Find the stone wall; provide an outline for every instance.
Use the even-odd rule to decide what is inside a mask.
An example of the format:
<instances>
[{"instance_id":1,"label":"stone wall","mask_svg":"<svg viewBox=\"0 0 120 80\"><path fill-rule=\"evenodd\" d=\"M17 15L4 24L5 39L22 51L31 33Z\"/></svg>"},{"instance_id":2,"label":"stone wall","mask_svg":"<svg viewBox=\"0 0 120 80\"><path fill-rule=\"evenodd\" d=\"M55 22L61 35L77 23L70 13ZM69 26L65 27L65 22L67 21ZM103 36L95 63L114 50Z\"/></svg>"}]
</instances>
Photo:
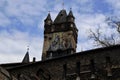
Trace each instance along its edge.
<instances>
[{"instance_id":1,"label":"stone wall","mask_svg":"<svg viewBox=\"0 0 120 80\"><path fill-rule=\"evenodd\" d=\"M0 68L0 80L18 80L16 78L9 74L10 73L1 67Z\"/></svg>"},{"instance_id":2,"label":"stone wall","mask_svg":"<svg viewBox=\"0 0 120 80\"><path fill-rule=\"evenodd\" d=\"M76 40L74 38L74 34L73 36L74 32L72 31L68 31L64 32L58 32L49 34L45 34L44 37L44 43L42 55L44 61L45 60L48 58L56 56L55 57L61 56L55 52L59 51L57 50L61 50L65 52L66 50L67 52L67 49L73 49L74 52L76 52ZM51 55L48 54L49 51ZM65 53L64 53L64 55L68 55ZM54 51L55 53L56 54L53 53ZM73 53L68 53L71 54Z\"/></svg>"},{"instance_id":3,"label":"stone wall","mask_svg":"<svg viewBox=\"0 0 120 80\"><path fill-rule=\"evenodd\" d=\"M107 48L103 48L87 51L81 52L74 54L62 57L51 59L43 61L36 62L31 64L27 64L23 66L21 66L14 68L8 70L16 77L20 78L21 75L25 77L26 77L27 80L29 80L28 77L30 78L31 76L35 78L35 80L63 80L65 78L69 80L75 80L76 77L80 76L81 80L87 80L95 77L98 80L111 80L108 78L114 78L114 80L120 80L120 46L116 45L116 46L109 47ZM77 65L78 61L81 64Z\"/></svg>"}]
</instances>

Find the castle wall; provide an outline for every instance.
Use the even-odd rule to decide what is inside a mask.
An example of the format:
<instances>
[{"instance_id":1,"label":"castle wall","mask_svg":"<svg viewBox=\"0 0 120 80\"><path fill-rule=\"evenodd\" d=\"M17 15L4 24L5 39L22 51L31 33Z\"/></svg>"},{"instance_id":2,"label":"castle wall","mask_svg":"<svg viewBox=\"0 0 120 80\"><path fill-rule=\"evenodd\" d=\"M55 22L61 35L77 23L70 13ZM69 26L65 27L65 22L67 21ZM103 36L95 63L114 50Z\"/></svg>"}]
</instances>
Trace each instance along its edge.
<instances>
[{"instance_id":1,"label":"castle wall","mask_svg":"<svg viewBox=\"0 0 120 80\"><path fill-rule=\"evenodd\" d=\"M18 80L16 78L9 74L10 73L1 67L0 68L0 80L12 80L10 79L14 80Z\"/></svg>"},{"instance_id":2,"label":"castle wall","mask_svg":"<svg viewBox=\"0 0 120 80\"><path fill-rule=\"evenodd\" d=\"M96 72L98 80L106 80L108 78L107 76L109 68L106 62L106 57L110 57L110 59L111 63L110 63L112 71L112 75L114 79L115 80L119 80L120 78L120 64L119 66L120 62L120 46L117 45L112 47L104 48L88 51L77 53L75 54L62 57L48 60L38 62L21 67L14 68L9 70L14 76L18 77L18 75L23 74L28 77L32 76L36 77L36 79L39 78L41 79L39 80L63 80L65 76L68 77L71 77L71 75L73 79L71 80L75 80L74 76L75 77L77 76L76 71L76 62L80 62L80 76L81 80L87 80L91 78L92 71L91 71L90 67L91 63L91 59L94 60L95 64ZM65 72L63 68L63 65L67 64L66 76L65 73Z\"/></svg>"}]
</instances>

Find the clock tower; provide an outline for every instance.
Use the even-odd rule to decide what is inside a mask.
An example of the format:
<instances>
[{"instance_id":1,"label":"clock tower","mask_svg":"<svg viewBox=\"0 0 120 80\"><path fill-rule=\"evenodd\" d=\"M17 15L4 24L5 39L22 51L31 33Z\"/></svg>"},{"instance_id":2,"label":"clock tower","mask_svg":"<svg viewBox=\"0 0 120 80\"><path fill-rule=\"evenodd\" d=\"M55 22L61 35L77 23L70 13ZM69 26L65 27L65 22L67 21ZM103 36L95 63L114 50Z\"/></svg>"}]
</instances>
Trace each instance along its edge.
<instances>
[{"instance_id":1,"label":"clock tower","mask_svg":"<svg viewBox=\"0 0 120 80\"><path fill-rule=\"evenodd\" d=\"M50 13L49 13L47 17L44 21L44 42L43 46L42 59L43 60L59 57L68 55L73 54L76 52L77 42L78 33L78 29L76 28L75 21L75 17L74 17L71 9L67 15L66 10L65 11L64 9L60 11L54 21L52 21Z\"/></svg>"}]
</instances>

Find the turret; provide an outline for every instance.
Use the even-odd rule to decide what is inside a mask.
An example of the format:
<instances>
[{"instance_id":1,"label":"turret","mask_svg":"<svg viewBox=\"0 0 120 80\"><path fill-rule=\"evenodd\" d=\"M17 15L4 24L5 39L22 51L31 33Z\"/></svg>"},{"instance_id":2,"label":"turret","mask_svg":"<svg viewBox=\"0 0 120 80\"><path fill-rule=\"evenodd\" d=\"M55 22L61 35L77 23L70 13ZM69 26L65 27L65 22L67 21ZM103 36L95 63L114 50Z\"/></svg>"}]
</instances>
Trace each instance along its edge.
<instances>
[{"instance_id":1,"label":"turret","mask_svg":"<svg viewBox=\"0 0 120 80\"><path fill-rule=\"evenodd\" d=\"M44 21L44 26L45 30L44 28L45 31L44 32L46 33L51 31L51 28L53 21L52 21L50 13L48 13L48 15L46 19Z\"/></svg>"},{"instance_id":2,"label":"turret","mask_svg":"<svg viewBox=\"0 0 120 80\"><path fill-rule=\"evenodd\" d=\"M54 58L68 55L73 54L76 52L77 42L77 37L78 31L77 29L74 21L75 19L73 15L72 11L71 9L68 15L65 9L62 9L58 14L55 19L53 23L51 19L50 12L48 15L46 19L45 20L45 25L44 40L43 51L42 56L42 60L50 59Z\"/></svg>"},{"instance_id":3,"label":"turret","mask_svg":"<svg viewBox=\"0 0 120 80\"><path fill-rule=\"evenodd\" d=\"M70 22L74 22L75 18L73 15L71 8L70 11L67 17L67 21Z\"/></svg>"},{"instance_id":4,"label":"turret","mask_svg":"<svg viewBox=\"0 0 120 80\"><path fill-rule=\"evenodd\" d=\"M47 25L51 25L52 23L52 21L50 13L48 13L48 15L46 19L44 21L46 26Z\"/></svg>"},{"instance_id":5,"label":"turret","mask_svg":"<svg viewBox=\"0 0 120 80\"><path fill-rule=\"evenodd\" d=\"M22 61L22 63L29 63L30 62L29 57L29 48L27 48L27 51Z\"/></svg>"},{"instance_id":6,"label":"turret","mask_svg":"<svg viewBox=\"0 0 120 80\"><path fill-rule=\"evenodd\" d=\"M75 24L75 18L73 14L72 9L70 9L69 14L67 16L67 26L69 26L69 29L73 31L74 38L77 44L77 39L78 35L76 34L78 34L78 30Z\"/></svg>"}]
</instances>

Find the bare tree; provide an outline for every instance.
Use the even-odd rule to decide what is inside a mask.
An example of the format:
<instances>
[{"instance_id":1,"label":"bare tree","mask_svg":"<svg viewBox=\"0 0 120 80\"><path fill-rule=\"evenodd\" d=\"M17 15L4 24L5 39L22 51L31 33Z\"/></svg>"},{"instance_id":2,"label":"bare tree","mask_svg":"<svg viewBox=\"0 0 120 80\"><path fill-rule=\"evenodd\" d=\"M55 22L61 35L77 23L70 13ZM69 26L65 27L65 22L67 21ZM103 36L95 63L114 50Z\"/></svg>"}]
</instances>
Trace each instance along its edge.
<instances>
[{"instance_id":1,"label":"bare tree","mask_svg":"<svg viewBox=\"0 0 120 80\"><path fill-rule=\"evenodd\" d=\"M120 19L114 20L112 20L113 16L112 18L108 17L106 20L107 22L110 26L114 26L116 28L117 32L119 32L120 35ZM116 18L116 16L113 17Z\"/></svg>"},{"instance_id":2,"label":"bare tree","mask_svg":"<svg viewBox=\"0 0 120 80\"><path fill-rule=\"evenodd\" d=\"M89 38L94 40L96 46L99 46L106 47L114 45L119 44L119 43L116 39L114 34L108 35L110 36L106 35L103 35L101 31L100 33L100 29L102 28L99 28L102 26L98 26L100 27L96 29L96 31L92 31L90 28L90 33ZM110 25L108 26L113 26L115 28L118 33L119 36L120 32L120 22L117 22L109 21Z\"/></svg>"},{"instance_id":3,"label":"bare tree","mask_svg":"<svg viewBox=\"0 0 120 80\"><path fill-rule=\"evenodd\" d=\"M120 22L116 22L118 23L115 23L117 28L117 30L119 33L120 35Z\"/></svg>"}]
</instances>

